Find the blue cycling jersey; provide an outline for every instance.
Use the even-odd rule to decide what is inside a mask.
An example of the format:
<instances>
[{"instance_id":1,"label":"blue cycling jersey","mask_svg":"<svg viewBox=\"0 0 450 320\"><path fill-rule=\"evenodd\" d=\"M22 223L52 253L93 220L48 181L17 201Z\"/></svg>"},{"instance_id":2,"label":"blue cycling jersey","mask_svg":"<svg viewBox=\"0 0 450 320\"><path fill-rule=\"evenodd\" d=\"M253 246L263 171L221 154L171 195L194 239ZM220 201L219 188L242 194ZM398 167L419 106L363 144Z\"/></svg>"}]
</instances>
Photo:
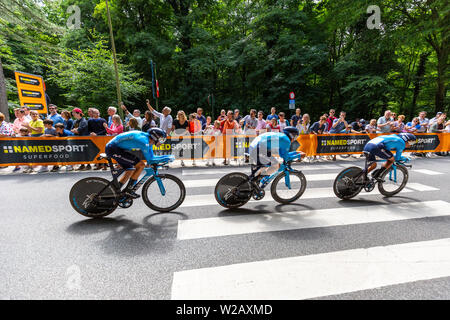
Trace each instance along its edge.
<instances>
[{"instance_id":1,"label":"blue cycling jersey","mask_svg":"<svg viewBox=\"0 0 450 320\"><path fill-rule=\"evenodd\" d=\"M278 153L280 157L284 159L285 161L289 161L293 156L293 154L298 154L295 152L289 152L291 145L290 140L286 134L273 132L269 132L258 136L258 137L253 140L249 147L249 152L251 155L257 152L270 152Z\"/></svg>"},{"instance_id":2,"label":"blue cycling jersey","mask_svg":"<svg viewBox=\"0 0 450 320\"><path fill-rule=\"evenodd\" d=\"M118 147L125 150L136 151L140 150L143 154L148 164L151 160L155 158L152 147L149 142L149 134L145 132L137 131L132 131L117 135L113 139L109 141L107 145L114 146Z\"/></svg>"},{"instance_id":3,"label":"blue cycling jersey","mask_svg":"<svg viewBox=\"0 0 450 320\"><path fill-rule=\"evenodd\" d=\"M397 135L393 134L395 135L389 135L379 136L371 140L367 143L367 145L371 144L385 148L388 150L394 150L396 151L395 160L398 161L402 159L402 153L406 147L406 145L403 139Z\"/></svg>"}]
</instances>

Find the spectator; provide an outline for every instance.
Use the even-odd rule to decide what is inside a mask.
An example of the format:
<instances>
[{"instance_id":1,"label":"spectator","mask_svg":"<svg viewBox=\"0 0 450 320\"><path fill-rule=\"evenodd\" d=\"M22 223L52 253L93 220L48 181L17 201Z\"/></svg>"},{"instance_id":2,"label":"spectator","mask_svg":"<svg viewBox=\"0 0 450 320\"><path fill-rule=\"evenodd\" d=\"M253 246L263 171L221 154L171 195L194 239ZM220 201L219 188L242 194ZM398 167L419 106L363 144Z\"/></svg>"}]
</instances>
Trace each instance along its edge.
<instances>
[{"instance_id":1,"label":"spectator","mask_svg":"<svg viewBox=\"0 0 450 320\"><path fill-rule=\"evenodd\" d=\"M154 120L154 115L152 114L150 110L146 110L144 116L143 124L142 127L142 131L145 132L154 127L156 127L156 123Z\"/></svg>"},{"instance_id":2,"label":"spectator","mask_svg":"<svg viewBox=\"0 0 450 320\"><path fill-rule=\"evenodd\" d=\"M356 133L356 134L361 132L358 131L353 129L352 125L348 124L345 130L344 129L344 133L349 134Z\"/></svg>"},{"instance_id":3,"label":"spectator","mask_svg":"<svg viewBox=\"0 0 450 320\"><path fill-rule=\"evenodd\" d=\"M110 126L105 122L104 121L103 125L108 135L113 136L115 136L124 132L124 128L122 122L122 121L119 115L114 114L112 117L112 122Z\"/></svg>"},{"instance_id":4,"label":"spectator","mask_svg":"<svg viewBox=\"0 0 450 320\"><path fill-rule=\"evenodd\" d=\"M426 118L427 113L424 111L423 111L419 113L419 119L420 129L418 129L418 132L422 133L427 131L429 127L429 120L430 119Z\"/></svg>"},{"instance_id":5,"label":"spectator","mask_svg":"<svg viewBox=\"0 0 450 320\"><path fill-rule=\"evenodd\" d=\"M299 108L297 108L295 114L292 116L290 121L290 125L296 127L298 122L299 120L300 122L302 118L301 113L301 109Z\"/></svg>"},{"instance_id":6,"label":"spectator","mask_svg":"<svg viewBox=\"0 0 450 320\"><path fill-rule=\"evenodd\" d=\"M92 116L88 121L88 126L89 132L91 136L105 136L106 134L106 130L104 126L102 124L107 123L105 119L100 117L100 113L98 109L92 108Z\"/></svg>"},{"instance_id":7,"label":"spectator","mask_svg":"<svg viewBox=\"0 0 450 320\"><path fill-rule=\"evenodd\" d=\"M276 116L276 108L274 107L271 108L271 114L265 119L268 121L269 121L273 118L276 118L277 122L279 118L277 114Z\"/></svg>"},{"instance_id":8,"label":"spectator","mask_svg":"<svg viewBox=\"0 0 450 320\"><path fill-rule=\"evenodd\" d=\"M203 114L203 109L201 108L197 108L197 119L201 122L202 126L202 130L204 130L206 126L206 119L204 115Z\"/></svg>"},{"instance_id":9,"label":"spectator","mask_svg":"<svg viewBox=\"0 0 450 320\"><path fill-rule=\"evenodd\" d=\"M243 124L244 128L244 133L249 135L250 134L255 134L255 131L258 124L258 120L256 117L256 115L257 113L255 109L251 109L250 112L250 114L245 116L242 120L241 118L240 124L242 126Z\"/></svg>"},{"instance_id":10,"label":"spectator","mask_svg":"<svg viewBox=\"0 0 450 320\"><path fill-rule=\"evenodd\" d=\"M13 130L16 135L19 134L20 128L24 127L26 123L27 125L29 122L25 116L25 110L20 108L15 108L14 111L16 119L14 120L13 125Z\"/></svg>"},{"instance_id":11,"label":"spectator","mask_svg":"<svg viewBox=\"0 0 450 320\"><path fill-rule=\"evenodd\" d=\"M285 118L285 114L284 112L280 112L279 115L279 122L278 120L279 126L281 131L289 125Z\"/></svg>"},{"instance_id":12,"label":"spectator","mask_svg":"<svg viewBox=\"0 0 450 320\"><path fill-rule=\"evenodd\" d=\"M69 111L65 110L64 109L61 113L61 115L64 121L63 123L65 127L66 130L71 130L73 127L73 123L74 123L71 117L71 115ZM56 128L56 125L55 126Z\"/></svg>"},{"instance_id":13,"label":"spectator","mask_svg":"<svg viewBox=\"0 0 450 320\"><path fill-rule=\"evenodd\" d=\"M266 120L263 119L264 115L265 114L261 111L258 112L257 125L255 129L258 135L263 133L266 132L266 128L267 124Z\"/></svg>"},{"instance_id":14,"label":"spectator","mask_svg":"<svg viewBox=\"0 0 450 320\"><path fill-rule=\"evenodd\" d=\"M31 117L32 117L32 121L28 123L24 123L23 125L28 128L31 134L31 137L37 137L41 136L44 132L44 127L43 120L40 119L39 116L38 112L34 110L33 109L30 113Z\"/></svg>"},{"instance_id":15,"label":"spectator","mask_svg":"<svg viewBox=\"0 0 450 320\"><path fill-rule=\"evenodd\" d=\"M280 132L280 127L276 118L272 118L268 123L266 126L267 130L270 132Z\"/></svg>"},{"instance_id":16,"label":"spectator","mask_svg":"<svg viewBox=\"0 0 450 320\"><path fill-rule=\"evenodd\" d=\"M405 130L405 125L404 121L405 117L404 115L399 115L397 119L398 120L394 122L394 128L393 132L399 133L403 132L407 132Z\"/></svg>"},{"instance_id":17,"label":"spectator","mask_svg":"<svg viewBox=\"0 0 450 320\"><path fill-rule=\"evenodd\" d=\"M4 114L0 112L0 137L10 137L14 136L14 132L12 124L6 122Z\"/></svg>"},{"instance_id":18,"label":"spectator","mask_svg":"<svg viewBox=\"0 0 450 320\"><path fill-rule=\"evenodd\" d=\"M450 134L450 120L445 123L445 127L444 132L449 132Z\"/></svg>"},{"instance_id":19,"label":"spectator","mask_svg":"<svg viewBox=\"0 0 450 320\"><path fill-rule=\"evenodd\" d=\"M377 131L377 120L375 119L371 119L369 123L369 125L367 125L365 129L366 133L373 134L375 134Z\"/></svg>"},{"instance_id":20,"label":"spectator","mask_svg":"<svg viewBox=\"0 0 450 320\"><path fill-rule=\"evenodd\" d=\"M72 130L70 131L73 133L78 136L89 136L88 120L87 120L83 117L83 113L81 109L79 108L75 108L72 110L72 114L75 119L74 125ZM86 167L85 164L81 164L76 170L79 171L91 170L91 165L89 164L88 163ZM92 111L91 109L91 113L92 115ZM89 114L89 109L88 112Z\"/></svg>"},{"instance_id":21,"label":"spectator","mask_svg":"<svg viewBox=\"0 0 450 320\"><path fill-rule=\"evenodd\" d=\"M130 119L134 118L138 124L139 130L141 130L143 122L143 120L140 115L142 115L141 114L140 110L136 109L133 112L133 114L130 113L124 104L122 104L121 107L125 113L126 115L126 122L129 122Z\"/></svg>"},{"instance_id":22,"label":"spectator","mask_svg":"<svg viewBox=\"0 0 450 320\"><path fill-rule=\"evenodd\" d=\"M60 123L59 123L55 125L56 136L59 137L65 137L74 136L74 134L69 130L65 129L64 125ZM70 171L72 170L67 170Z\"/></svg>"},{"instance_id":23,"label":"spectator","mask_svg":"<svg viewBox=\"0 0 450 320\"><path fill-rule=\"evenodd\" d=\"M440 133L444 132L445 128L445 127L444 123L445 119L444 117L439 117L438 119L431 124L430 128L430 132L433 133Z\"/></svg>"},{"instance_id":24,"label":"spectator","mask_svg":"<svg viewBox=\"0 0 450 320\"><path fill-rule=\"evenodd\" d=\"M377 122L377 133L387 133L392 132L392 131L394 127L394 122L391 116L392 116L391 112L390 110L386 110L384 116L379 118Z\"/></svg>"},{"instance_id":25,"label":"spectator","mask_svg":"<svg viewBox=\"0 0 450 320\"><path fill-rule=\"evenodd\" d=\"M170 116L171 110L171 108L167 107L167 106L163 108L162 113L160 113L153 109L148 99L147 100L147 106L149 109L153 114L154 115L160 119L160 129L164 130L167 134L168 135L169 135L172 129L173 119L171 115Z\"/></svg>"},{"instance_id":26,"label":"spectator","mask_svg":"<svg viewBox=\"0 0 450 320\"><path fill-rule=\"evenodd\" d=\"M220 122L223 129L222 130L222 134L224 135L233 134L234 130L238 129L239 127L238 123L234 120L234 116L233 111L229 110L227 113L227 119L224 120ZM223 164L225 165L229 165L229 160L227 163L227 155L224 155L224 160Z\"/></svg>"},{"instance_id":27,"label":"spectator","mask_svg":"<svg viewBox=\"0 0 450 320\"><path fill-rule=\"evenodd\" d=\"M206 116L206 121L205 128L202 130L207 131L205 130L210 129L214 127L215 126L211 123L212 121L212 119L209 115L207 118Z\"/></svg>"},{"instance_id":28,"label":"spectator","mask_svg":"<svg viewBox=\"0 0 450 320\"><path fill-rule=\"evenodd\" d=\"M26 127L20 127L18 133L16 136L17 137L30 137L30 132L28 128ZM23 173L30 173L34 172L33 168L32 166L28 166L24 169ZM21 168L20 166L16 166L13 170L13 172L17 172L22 169Z\"/></svg>"},{"instance_id":29,"label":"spectator","mask_svg":"<svg viewBox=\"0 0 450 320\"><path fill-rule=\"evenodd\" d=\"M42 120L45 128L43 137L54 137L58 134L56 134L56 130L53 126L53 120L49 119ZM40 168L39 172L48 172L48 166L41 166L41 170ZM58 165L54 165L52 169L51 168L51 172L56 172L60 169ZM59 124L64 125L64 124L60 122L56 123Z\"/></svg>"},{"instance_id":30,"label":"spectator","mask_svg":"<svg viewBox=\"0 0 450 320\"><path fill-rule=\"evenodd\" d=\"M235 121L239 124L242 118L242 116L240 116L240 111L239 109L235 109L234 112L234 117Z\"/></svg>"},{"instance_id":31,"label":"spectator","mask_svg":"<svg viewBox=\"0 0 450 320\"><path fill-rule=\"evenodd\" d=\"M49 104L49 109L50 113L48 117L47 117L48 119L53 121L53 124L59 123L63 123L64 125L64 119L61 115L57 113L57 106L52 104L50 106Z\"/></svg>"},{"instance_id":32,"label":"spectator","mask_svg":"<svg viewBox=\"0 0 450 320\"><path fill-rule=\"evenodd\" d=\"M310 133L317 134L322 134L326 132L327 121L327 117L325 116L321 116L319 121L314 123L310 128Z\"/></svg>"},{"instance_id":33,"label":"spectator","mask_svg":"<svg viewBox=\"0 0 450 320\"><path fill-rule=\"evenodd\" d=\"M304 114L302 118L302 119L301 123L297 123L297 129L298 129L300 134L309 134L310 132L310 127L311 125L310 118L309 114Z\"/></svg>"},{"instance_id":34,"label":"spectator","mask_svg":"<svg viewBox=\"0 0 450 320\"><path fill-rule=\"evenodd\" d=\"M442 115L442 112L437 112L436 116L433 118L429 120L429 124L430 126L435 122L436 122L438 118Z\"/></svg>"},{"instance_id":35,"label":"spectator","mask_svg":"<svg viewBox=\"0 0 450 320\"><path fill-rule=\"evenodd\" d=\"M176 119L173 122L171 132L174 136L185 136L189 135L189 123L187 119L186 115L184 111L178 111ZM184 155L182 147L180 150L180 154L179 154L182 159ZM185 166L184 160L181 160L181 166Z\"/></svg>"},{"instance_id":36,"label":"spectator","mask_svg":"<svg viewBox=\"0 0 450 320\"><path fill-rule=\"evenodd\" d=\"M329 129L328 120L328 115L329 114L325 113L321 116L324 116L326 119L325 125L325 129L323 133L328 133Z\"/></svg>"},{"instance_id":37,"label":"spectator","mask_svg":"<svg viewBox=\"0 0 450 320\"><path fill-rule=\"evenodd\" d=\"M117 112L117 108L116 108L112 106L109 106L107 112L108 116L108 120L107 124L110 129L112 125L113 124L113 120L112 118Z\"/></svg>"},{"instance_id":38,"label":"spectator","mask_svg":"<svg viewBox=\"0 0 450 320\"><path fill-rule=\"evenodd\" d=\"M25 106L23 107L25 119L29 122L32 121L32 118L30 114L31 111L29 107Z\"/></svg>"},{"instance_id":39,"label":"spectator","mask_svg":"<svg viewBox=\"0 0 450 320\"><path fill-rule=\"evenodd\" d=\"M334 122L335 119L338 119L334 116L335 114L335 109L330 109L329 111L329 115L327 121L328 126L328 130L326 131L330 131Z\"/></svg>"},{"instance_id":40,"label":"spectator","mask_svg":"<svg viewBox=\"0 0 450 320\"><path fill-rule=\"evenodd\" d=\"M344 133L348 125L347 121L345 120L346 114L346 112L342 111L340 113L340 118L338 119L334 119L333 124L331 127L332 128L328 131L331 133Z\"/></svg>"},{"instance_id":41,"label":"spectator","mask_svg":"<svg viewBox=\"0 0 450 320\"><path fill-rule=\"evenodd\" d=\"M56 131L54 127L53 126L53 121L49 119L45 119L43 120L44 128L44 132L43 136L49 137L53 137L56 136ZM58 123L60 123L59 121Z\"/></svg>"},{"instance_id":42,"label":"spectator","mask_svg":"<svg viewBox=\"0 0 450 320\"><path fill-rule=\"evenodd\" d=\"M189 133L192 135L197 135L201 133L202 127L202 123L197 119L197 115L195 113L191 113L189 116Z\"/></svg>"},{"instance_id":43,"label":"spectator","mask_svg":"<svg viewBox=\"0 0 450 320\"><path fill-rule=\"evenodd\" d=\"M223 109L222 109L220 114L218 118L216 119L220 122L226 119L227 118L226 113L227 112Z\"/></svg>"},{"instance_id":44,"label":"spectator","mask_svg":"<svg viewBox=\"0 0 450 320\"><path fill-rule=\"evenodd\" d=\"M417 130L420 130L421 125L420 127L419 119L420 118L416 117L411 121L413 122L408 122L405 126L405 127L406 132L415 133L419 131Z\"/></svg>"},{"instance_id":45,"label":"spectator","mask_svg":"<svg viewBox=\"0 0 450 320\"><path fill-rule=\"evenodd\" d=\"M221 126L220 122L216 119L213 126L206 129L205 134L206 135L215 137L214 141L211 147L211 157L207 159L206 166L210 166L210 165L214 166L216 165L214 161L215 155L215 150L217 149L218 143L218 139L217 137L221 135Z\"/></svg>"},{"instance_id":46,"label":"spectator","mask_svg":"<svg viewBox=\"0 0 450 320\"><path fill-rule=\"evenodd\" d=\"M355 121L350 124L353 130L358 133L364 132L365 127L365 123L364 119L362 119L356 118Z\"/></svg>"},{"instance_id":47,"label":"spectator","mask_svg":"<svg viewBox=\"0 0 450 320\"><path fill-rule=\"evenodd\" d=\"M127 131L141 131L139 124L136 118L133 117L129 119L127 126Z\"/></svg>"}]
</instances>

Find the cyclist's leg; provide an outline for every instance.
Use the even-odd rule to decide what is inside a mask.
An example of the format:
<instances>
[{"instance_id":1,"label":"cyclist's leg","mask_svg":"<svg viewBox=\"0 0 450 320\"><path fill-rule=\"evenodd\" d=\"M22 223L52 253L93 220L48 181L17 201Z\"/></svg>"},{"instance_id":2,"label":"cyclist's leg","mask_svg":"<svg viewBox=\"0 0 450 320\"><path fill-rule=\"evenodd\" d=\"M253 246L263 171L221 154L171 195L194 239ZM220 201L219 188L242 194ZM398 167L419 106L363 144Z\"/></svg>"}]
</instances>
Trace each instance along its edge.
<instances>
[{"instance_id":1,"label":"cyclist's leg","mask_svg":"<svg viewBox=\"0 0 450 320\"><path fill-rule=\"evenodd\" d=\"M116 146L107 145L105 149L106 154L110 157L115 160L120 164L122 168L126 170L122 176L119 181L120 185L123 186L128 180L134 176L136 176L136 172L135 167L141 160L135 155L128 152L127 151ZM138 178L141 171L142 173L143 166L142 165L142 169L137 176Z\"/></svg>"},{"instance_id":2,"label":"cyclist's leg","mask_svg":"<svg viewBox=\"0 0 450 320\"><path fill-rule=\"evenodd\" d=\"M374 176L376 178L380 176L387 170L391 167L394 162L394 155L383 145L385 144L381 144L380 143L379 148L376 149L374 153L379 157L386 160L386 161L380 169Z\"/></svg>"},{"instance_id":3,"label":"cyclist's leg","mask_svg":"<svg viewBox=\"0 0 450 320\"><path fill-rule=\"evenodd\" d=\"M275 157L271 156L272 157L266 157L263 159L264 161L265 162L261 164L267 165L266 166L259 169L255 174L255 176L263 175L264 176L269 176L273 174L279 170L280 166L279 162L278 161Z\"/></svg>"},{"instance_id":4,"label":"cyclist's leg","mask_svg":"<svg viewBox=\"0 0 450 320\"><path fill-rule=\"evenodd\" d=\"M376 145L372 144L366 144L365 148L364 146L363 154L366 156L368 165L367 169L367 173L369 173L374 170L377 166L376 159L374 151L375 148L376 150Z\"/></svg>"}]
</instances>

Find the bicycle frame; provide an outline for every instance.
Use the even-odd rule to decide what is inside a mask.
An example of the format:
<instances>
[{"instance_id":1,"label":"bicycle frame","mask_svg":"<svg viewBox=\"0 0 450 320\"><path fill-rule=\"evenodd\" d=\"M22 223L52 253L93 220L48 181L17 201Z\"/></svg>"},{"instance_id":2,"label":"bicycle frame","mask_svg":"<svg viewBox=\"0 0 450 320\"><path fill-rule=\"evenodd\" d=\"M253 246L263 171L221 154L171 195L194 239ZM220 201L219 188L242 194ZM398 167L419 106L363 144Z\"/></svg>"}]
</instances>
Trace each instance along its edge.
<instances>
[{"instance_id":1,"label":"bicycle frame","mask_svg":"<svg viewBox=\"0 0 450 320\"><path fill-rule=\"evenodd\" d=\"M276 172L271 175L267 177L265 177L261 180L262 186L261 188L263 189L273 180L281 173L285 172L285 183L288 188L291 189L290 178L289 173L292 172L297 172L298 170L293 169L290 164L291 163L285 162L283 162L280 166L280 167ZM255 175L254 174L260 167L257 166L251 176Z\"/></svg>"}]
</instances>

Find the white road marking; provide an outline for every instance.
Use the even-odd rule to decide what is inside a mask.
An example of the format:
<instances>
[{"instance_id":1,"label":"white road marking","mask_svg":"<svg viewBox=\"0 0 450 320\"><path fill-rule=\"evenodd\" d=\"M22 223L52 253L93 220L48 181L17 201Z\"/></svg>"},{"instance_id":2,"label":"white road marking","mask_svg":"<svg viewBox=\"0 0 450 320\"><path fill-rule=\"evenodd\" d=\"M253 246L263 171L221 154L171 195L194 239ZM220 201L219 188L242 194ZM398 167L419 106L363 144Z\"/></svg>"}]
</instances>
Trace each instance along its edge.
<instances>
[{"instance_id":1,"label":"white road marking","mask_svg":"<svg viewBox=\"0 0 450 320\"><path fill-rule=\"evenodd\" d=\"M206 194L190 195L186 197L183 203L179 208L188 207L195 207L206 206L219 205L215 199L213 192L214 192L214 187L211 187L211 194ZM325 198L336 197L333 191L333 188L311 188L307 187L304 193L301 197L297 202L301 202L302 199L316 199ZM439 189L416 183L411 183L412 187L415 187L410 189L408 188L410 184L408 183L406 187L398 194L410 193L415 191L413 190L422 191L434 191ZM256 202L272 202L274 201L270 194L270 189L267 189L265 197L261 200L257 201L253 200L250 200L251 203ZM378 189L376 189L369 193L362 191L356 198L363 196L367 196L380 195Z\"/></svg>"},{"instance_id":2,"label":"white road marking","mask_svg":"<svg viewBox=\"0 0 450 320\"><path fill-rule=\"evenodd\" d=\"M424 169L415 169L411 171L416 172L428 175L439 175L443 174L443 173L435 171Z\"/></svg>"},{"instance_id":3,"label":"white road marking","mask_svg":"<svg viewBox=\"0 0 450 320\"><path fill-rule=\"evenodd\" d=\"M215 186L220 179L221 178L216 178L214 179L208 179L190 180L186 180L183 182L186 188L205 187L215 187ZM336 177L338 173L334 173L328 174L329 173L325 174L317 174L305 175L306 180L309 181L323 181L334 180Z\"/></svg>"},{"instance_id":4,"label":"white road marking","mask_svg":"<svg viewBox=\"0 0 450 320\"><path fill-rule=\"evenodd\" d=\"M264 214L245 215L183 220L178 221L178 228L177 239L182 240L224 236L244 234L313 228L350 225L357 224L396 221L420 218L442 216L450 216L450 203L443 201L426 201L428 202L414 203L407 203L358 207L337 208L316 210L307 210L287 212L276 212Z\"/></svg>"},{"instance_id":5,"label":"white road marking","mask_svg":"<svg viewBox=\"0 0 450 320\"><path fill-rule=\"evenodd\" d=\"M183 271L174 273L171 298L182 300L219 300L302 299L306 299L341 294L399 284L450 276L450 238L437 240L399 244L382 247L365 248L286 258Z\"/></svg>"}]
</instances>

